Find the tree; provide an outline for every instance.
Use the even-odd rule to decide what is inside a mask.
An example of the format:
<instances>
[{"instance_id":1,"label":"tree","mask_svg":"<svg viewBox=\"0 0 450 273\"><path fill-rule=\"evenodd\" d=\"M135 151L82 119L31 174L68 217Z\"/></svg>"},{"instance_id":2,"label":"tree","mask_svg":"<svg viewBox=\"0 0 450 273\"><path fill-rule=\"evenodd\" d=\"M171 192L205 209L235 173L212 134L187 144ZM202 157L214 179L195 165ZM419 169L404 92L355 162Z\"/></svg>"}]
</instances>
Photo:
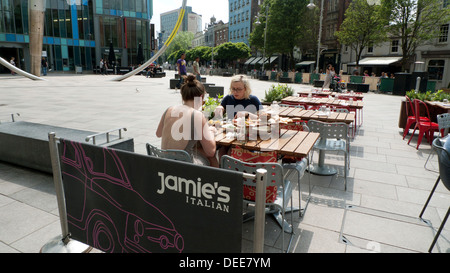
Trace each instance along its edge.
<instances>
[{"instance_id":1,"label":"tree","mask_svg":"<svg viewBox=\"0 0 450 273\"><path fill-rule=\"evenodd\" d=\"M389 30L391 35L400 39L403 56L401 63L403 70L409 69L414 60L417 47L422 45L433 39L437 38L440 32L440 27L450 21L450 7L443 7L443 0L389 0L388 3L391 13Z\"/></svg>"},{"instance_id":2,"label":"tree","mask_svg":"<svg viewBox=\"0 0 450 273\"><path fill-rule=\"evenodd\" d=\"M241 42L237 43L228 42L223 44L222 44L215 48L214 51L215 56L214 56L216 60L220 60L224 62L226 61L229 63L239 59L243 59L247 58L251 56L251 51L249 47L244 43Z\"/></svg>"},{"instance_id":3,"label":"tree","mask_svg":"<svg viewBox=\"0 0 450 273\"><path fill-rule=\"evenodd\" d=\"M211 47L204 46L201 46L193 48L192 49L186 52L186 60L190 61L194 61L196 57L199 57L201 62L205 62L211 60Z\"/></svg>"},{"instance_id":4,"label":"tree","mask_svg":"<svg viewBox=\"0 0 450 273\"><path fill-rule=\"evenodd\" d=\"M305 33L309 32L308 22L302 19L307 15L307 5L309 1L305 0L265 0L261 8L261 15L259 19L260 24L255 24L254 29L251 34L249 40L251 45L259 49L263 49L265 48L266 56L270 56L274 53L280 53L285 54L289 57L290 61L289 67L292 68L295 66L294 54L294 48L300 45L305 37ZM266 31L267 39L263 39L266 25L266 21L267 19L267 29ZM267 6L269 6L268 19L266 16L265 11ZM264 44L264 40L266 40L265 46Z\"/></svg>"},{"instance_id":5,"label":"tree","mask_svg":"<svg viewBox=\"0 0 450 273\"><path fill-rule=\"evenodd\" d=\"M170 54L167 58L167 61L170 63L176 63L179 58L180 58L183 53L185 53L185 50L181 49L176 51L175 51Z\"/></svg>"},{"instance_id":6,"label":"tree","mask_svg":"<svg viewBox=\"0 0 450 273\"><path fill-rule=\"evenodd\" d=\"M388 25L389 20L388 6L383 3L380 5L369 5L367 0L354 0L346 11L345 14L345 19L341 25L339 30L335 34L340 44L350 46L350 48L356 52L356 65L358 66L363 51L366 47L375 46L380 43L387 40L386 26Z\"/></svg>"},{"instance_id":7,"label":"tree","mask_svg":"<svg viewBox=\"0 0 450 273\"><path fill-rule=\"evenodd\" d=\"M169 56L171 56L173 52L182 51L187 52L192 46L192 41L194 38L194 34L191 32L186 32L188 31L184 32L179 32L173 40L169 47L167 49L165 53L167 60L169 60Z\"/></svg>"}]
</instances>

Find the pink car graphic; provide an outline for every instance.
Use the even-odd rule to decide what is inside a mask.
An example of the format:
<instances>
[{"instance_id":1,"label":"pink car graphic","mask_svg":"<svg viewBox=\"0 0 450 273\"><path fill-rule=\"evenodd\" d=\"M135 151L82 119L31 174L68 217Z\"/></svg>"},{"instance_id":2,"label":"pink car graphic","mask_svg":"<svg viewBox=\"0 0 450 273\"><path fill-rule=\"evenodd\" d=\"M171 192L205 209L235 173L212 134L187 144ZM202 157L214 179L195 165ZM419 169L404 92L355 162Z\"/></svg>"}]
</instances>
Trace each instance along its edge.
<instances>
[{"instance_id":1,"label":"pink car graphic","mask_svg":"<svg viewBox=\"0 0 450 273\"><path fill-rule=\"evenodd\" d=\"M182 252L184 248L184 239L176 230L172 221L158 208L143 198L141 194L132 187L121 161L115 151L107 148L103 148L103 158L92 158L87 156L82 144L62 139L61 164L64 186L66 194L69 229L74 238L87 243L91 246L105 252ZM92 206L88 204L94 202Z\"/></svg>"}]
</instances>

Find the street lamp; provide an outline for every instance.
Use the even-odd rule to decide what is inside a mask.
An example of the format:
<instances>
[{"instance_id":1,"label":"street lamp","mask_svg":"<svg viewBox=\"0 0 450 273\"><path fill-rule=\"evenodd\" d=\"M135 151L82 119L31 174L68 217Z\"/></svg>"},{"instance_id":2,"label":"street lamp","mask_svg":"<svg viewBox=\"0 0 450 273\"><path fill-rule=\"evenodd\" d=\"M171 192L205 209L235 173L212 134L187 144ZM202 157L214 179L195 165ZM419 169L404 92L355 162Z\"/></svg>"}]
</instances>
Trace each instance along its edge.
<instances>
[{"instance_id":1,"label":"street lamp","mask_svg":"<svg viewBox=\"0 0 450 273\"><path fill-rule=\"evenodd\" d=\"M265 16L265 21L264 38L264 43L263 58L263 62L261 70L262 73L264 73L265 58L266 50L267 34L268 22L268 18L269 6L267 3L266 7ZM258 17L258 19L257 24L261 24ZM258 4L260 5L262 4L260 0Z\"/></svg>"},{"instance_id":2,"label":"street lamp","mask_svg":"<svg viewBox=\"0 0 450 273\"><path fill-rule=\"evenodd\" d=\"M321 42L322 34L323 13L324 0L321 0L320 18L319 31L318 43L317 58L316 69L316 73L319 73L319 69L320 53ZM313 0L310 0L310 2L307 6L310 10L314 9L316 6L313 2Z\"/></svg>"}]
</instances>

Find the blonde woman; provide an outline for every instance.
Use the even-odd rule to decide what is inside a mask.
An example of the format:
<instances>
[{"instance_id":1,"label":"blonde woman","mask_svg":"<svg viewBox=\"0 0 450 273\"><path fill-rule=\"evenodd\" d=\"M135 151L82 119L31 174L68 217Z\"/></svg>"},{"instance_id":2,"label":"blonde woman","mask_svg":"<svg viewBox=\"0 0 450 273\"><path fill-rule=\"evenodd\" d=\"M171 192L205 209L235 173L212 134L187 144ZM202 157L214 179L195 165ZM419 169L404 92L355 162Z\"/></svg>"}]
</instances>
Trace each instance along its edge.
<instances>
[{"instance_id":1,"label":"blonde woman","mask_svg":"<svg viewBox=\"0 0 450 273\"><path fill-rule=\"evenodd\" d=\"M248 113L251 118L257 117L257 112L262 109L262 105L259 99L255 96L250 94L252 92L248 78L244 75L239 75L232 77L230 85L230 93L223 98L221 105L216 108L215 112L215 116L223 116L224 113L226 113L229 120L235 118L238 113L243 115Z\"/></svg>"}]
</instances>

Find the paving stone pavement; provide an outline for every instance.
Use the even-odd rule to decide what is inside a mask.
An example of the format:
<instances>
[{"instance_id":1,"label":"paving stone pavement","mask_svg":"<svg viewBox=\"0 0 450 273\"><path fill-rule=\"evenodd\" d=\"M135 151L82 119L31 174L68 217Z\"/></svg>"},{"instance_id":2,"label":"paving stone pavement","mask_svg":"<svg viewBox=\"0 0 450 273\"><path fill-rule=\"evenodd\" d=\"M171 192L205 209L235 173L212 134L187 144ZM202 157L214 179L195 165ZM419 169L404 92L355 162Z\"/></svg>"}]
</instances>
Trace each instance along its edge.
<instances>
[{"instance_id":1,"label":"paving stone pavement","mask_svg":"<svg viewBox=\"0 0 450 273\"><path fill-rule=\"evenodd\" d=\"M418 216L438 176L437 157L433 154L425 170L424 164L432 150L426 141L421 144L419 150L415 150L416 136L410 146L402 137L402 130L397 127L402 97L370 92L365 95L363 122L351 144L351 161L347 191L344 191L343 176L311 176L311 196L304 217L293 214L295 235L291 249L295 253L353 253L358 252L407 253L426 252L450 204L450 193L441 183L423 217L431 222L431 226L420 220ZM126 127L125 136L134 139L136 153L146 154L145 144L150 143L159 146L161 141L154 135L161 115L167 107L182 102L179 92L169 89L169 79L173 77L174 71L167 71L166 78L154 79L138 76L119 82L111 80L116 76L59 74L51 74L46 77L47 81L34 81L18 76L0 75L0 123L10 122L12 113L16 121L26 121L83 130L101 132L120 127ZM42 246L61 233L58 210L52 176L33 170L0 162L0 253L38 253ZM271 218L267 216L265 232L265 252L279 252L281 248L280 229ZM244 224L242 252L252 252L253 225L251 221ZM433 252L450 253L450 230L446 226ZM273 83L251 79L253 94L261 99ZM231 78L207 75L207 82L222 86L227 90ZM342 154L327 154L325 163L334 165L342 172ZM303 201L308 197L308 173L301 180L301 192ZM308 90L312 86L300 84L289 84L295 91ZM294 203L298 204L298 192L294 192ZM291 178L296 185L295 177Z\"/></svg>"}]
</instances>

